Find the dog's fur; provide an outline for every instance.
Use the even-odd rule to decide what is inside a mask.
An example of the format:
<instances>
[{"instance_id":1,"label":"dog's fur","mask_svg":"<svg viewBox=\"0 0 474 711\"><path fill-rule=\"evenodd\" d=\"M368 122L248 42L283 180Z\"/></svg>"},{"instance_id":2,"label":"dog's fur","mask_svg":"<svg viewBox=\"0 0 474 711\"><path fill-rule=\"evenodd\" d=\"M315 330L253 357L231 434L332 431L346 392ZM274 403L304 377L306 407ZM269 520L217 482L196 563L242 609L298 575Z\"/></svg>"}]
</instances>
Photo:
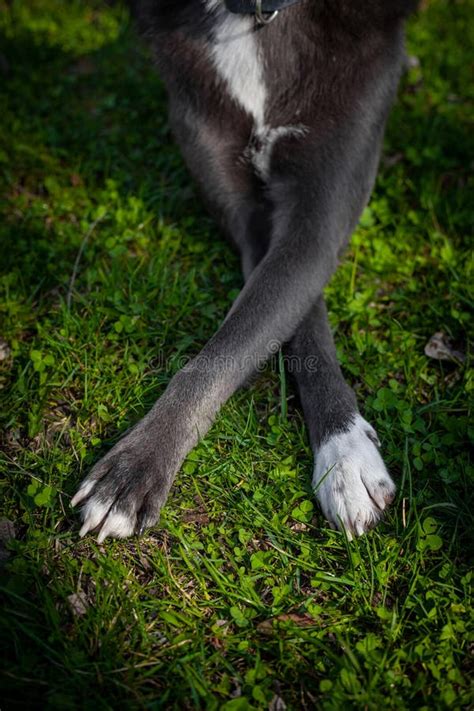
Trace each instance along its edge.
<instances>
[{"instance_id":1,"label":"dog's fur","mask_svg":"<svg viewBox=\"0 0 474 711\"><path fill-rule=\"evenodd\" d=\"M154 50L169 94L171 125L187 163L212 211L241 254L245 285L219 330L195 360L173 377L167 389L148 414L93 468L72 501L83 504L81 535L99 528L99 539L128 536L156 523L176 474L186 455L210 427L219 409L274 350L283 346L296 364L295 375L315 457L314 489L330 524L359 535L376 522L396 491L378 450L379 443L375 431L358 412L355 395L341 375L322 293L368 199L375 177L386 118L397 87L403 60L403 19L416 3L411 0L304 0L282 11L271 24L257 27L251 15L232 15L220 0L138 0L138 19Z\"/></svg>"}]
</instances>

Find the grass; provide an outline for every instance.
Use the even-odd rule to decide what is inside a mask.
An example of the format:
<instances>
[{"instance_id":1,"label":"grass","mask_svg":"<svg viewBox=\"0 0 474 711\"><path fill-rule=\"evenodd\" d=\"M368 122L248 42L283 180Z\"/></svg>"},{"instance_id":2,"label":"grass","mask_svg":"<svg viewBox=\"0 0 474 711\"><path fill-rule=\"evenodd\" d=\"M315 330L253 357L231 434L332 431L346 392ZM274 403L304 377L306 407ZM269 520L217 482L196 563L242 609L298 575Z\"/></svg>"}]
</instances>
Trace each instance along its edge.
<instances>
[{"instance_id":1,"label":"grass","mask_svg":"<svg viewBox=\"0 0 474 711\"><path fill-rule=\"evenodd\" d=\"M1 536L14 524L16 537L2 546L0 641L2 709L268 709L457 709L472 706L469 653L473 642L470 555L473 515L469 406L474 380L469 364L473 269L471 233L474 209L469 190L469 155L472 148L470 70L474 23L468 2L428 1L409 25L409 51L419 59L404 78L389 127L376 191L327 294L344 374L357 390L362 412L378 429L387 461L398 482L398 498L383 525L351 544L327 526L310 493L311 454L292 385L277 365L226 404L211 432L188 458L157 527L141 539L98 545L91 536L79 541L77 516L69 508L70 495L93 463L162 393L172 374L211 337L241 285L238 262L203 210L167 127L165 93L121 6L93 1L0 0L0 191L1 297L0 306ZM424 355L425 343L441 330L466 357L464 362L437 361Z\"/></svg>"}]
</instances>

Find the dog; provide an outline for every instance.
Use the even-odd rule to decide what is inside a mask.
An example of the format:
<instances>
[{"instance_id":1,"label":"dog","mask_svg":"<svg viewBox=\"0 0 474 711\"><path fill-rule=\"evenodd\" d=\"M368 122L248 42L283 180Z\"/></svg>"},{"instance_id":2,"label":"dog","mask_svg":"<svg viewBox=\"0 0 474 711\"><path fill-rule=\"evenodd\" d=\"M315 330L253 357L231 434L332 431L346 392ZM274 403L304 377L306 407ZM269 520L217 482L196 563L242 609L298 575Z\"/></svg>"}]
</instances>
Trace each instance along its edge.
<instances>
[{"instance_id":1,"label":"dog","mask_svg":"<svg viewBox=\"0 0 474 711\"><path fill-rule=\"evenodd\" d=\"M377 433L359 412L354 393L341 374L322 294L369 198L377 170L386 119L395 96L404 60L404 20L416 5L415 0L179 0L139 0L134 4L139 25L151 44L169 96L170 123L185 160L215 219L240 253L245 285L219 329L196 358L175 375L152 409L93 467L71 501L82 508L81 536L97 529L99 543L108 537L126 538L156 524L174 479L185 457L209 429L219 409L264 361L281 348L301 366L294 373L315 459L313 486L323 512L332 528L344 529L349 539L374 526L394 497L395 487L380 454Z\"/></svg>"}]
</instances>

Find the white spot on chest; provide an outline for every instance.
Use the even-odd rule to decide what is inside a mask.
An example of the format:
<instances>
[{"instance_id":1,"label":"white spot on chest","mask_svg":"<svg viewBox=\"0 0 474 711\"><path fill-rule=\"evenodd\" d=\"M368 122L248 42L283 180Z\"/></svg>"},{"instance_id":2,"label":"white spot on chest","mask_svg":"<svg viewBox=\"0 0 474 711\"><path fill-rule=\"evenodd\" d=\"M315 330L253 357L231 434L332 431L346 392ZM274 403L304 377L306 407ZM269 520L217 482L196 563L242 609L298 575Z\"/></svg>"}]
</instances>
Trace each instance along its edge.
<instances>
[{"instance_id":1,"label":"white spot on chest","mask_svg":"<svg viewBox=\"0 0 474 711\"><path fill-rule=\"evenodd\" d=\"M247 113L253 117L257 130L263 128L265 117L265 107L267 96L267 92L264 80L262 63L257 39L253 31L254 21L252 16L242 15L235 15L222 8L220 0L207 0L207 7L211 10L216 10L216 21L211 48L212 59L218 74L225 82L231 96Z\"/></svg>"},{"instance_id":2,"label":"white spot on chest","mask_svg":"<svg viewBox=\"0 0 474 711\"><path fill-rule=\"evenodd\" d=\"M258 175L264 180L268 178L271 154L275 143L281 138L286 137L303 137L307 132L306 127L302 125L288 126L281 126L273 128L264 125L261 131L256 131L254 138L248 148L248 153L251 161ZM252 145L256 142L256 146Z\"/></svg>"},{"instance_id":3,"label":"white spot on chest","mask_svg":"<svg viewBox=\"0 0 474 711\"><path fill-rule=\"evenodd\" d=\"M218 75L225 83L232 99L252 117L254 123L252 137L245 155L251 162L255 170L263 180L268 177L270 160L273 147L276 141L285 136L304 136L307 130L302 126L288 126L270 127L266 115L266 107L268 94L264 76L263 65L264 60L254 28L254 20L252 16L232 14L223 7L222 0L207 0L206 5L209 11L215 11L215 25L211 47L211 57Z\"/></svg>"}]
</instances>

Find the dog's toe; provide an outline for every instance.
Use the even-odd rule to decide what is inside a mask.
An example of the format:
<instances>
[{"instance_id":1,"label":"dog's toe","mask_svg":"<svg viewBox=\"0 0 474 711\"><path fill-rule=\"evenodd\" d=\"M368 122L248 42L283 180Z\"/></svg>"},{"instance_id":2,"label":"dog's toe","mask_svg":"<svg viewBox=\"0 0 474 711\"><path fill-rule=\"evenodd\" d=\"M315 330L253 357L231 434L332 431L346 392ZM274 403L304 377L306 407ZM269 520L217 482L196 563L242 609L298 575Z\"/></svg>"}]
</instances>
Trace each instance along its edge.
<instances>
[{"instance_id":1,"label":"dog's toe","mask_svg":"<svg viewBox=\"0 0 474 711\"><path fill-rule=\"evenodd\" d=\"M101 527L97 539L99 543L102 543L108 536L116 538L125 538L133 535L136 528L136 515L131 513L126 513L119 510L115 505L108 514Z\"/></svg>"},{"instance_id":2,"label":"dog's toe","mask_svg":"<svg viewBox=\"0 0 474 711\"><path fill-rule=\"evenodd\" d=\"M81 512L83 523L79 533L82 538L88 533L99 527L105 519L109 511L110 507L109 505L95 501L93 498L85 504Z\"/></svg>"},{"instance_id":3,"label":"dog's toe","mask_svg":"<svg viewBox=\"0 0 474 711\"><path fill-rule=\"evenodd\" d=\"M92 490L95 484L94 480L85 479L82 483L78 490L71 500L71 506L74 507L81 503L88 497Z\"/></svg>"}]
</instances>

